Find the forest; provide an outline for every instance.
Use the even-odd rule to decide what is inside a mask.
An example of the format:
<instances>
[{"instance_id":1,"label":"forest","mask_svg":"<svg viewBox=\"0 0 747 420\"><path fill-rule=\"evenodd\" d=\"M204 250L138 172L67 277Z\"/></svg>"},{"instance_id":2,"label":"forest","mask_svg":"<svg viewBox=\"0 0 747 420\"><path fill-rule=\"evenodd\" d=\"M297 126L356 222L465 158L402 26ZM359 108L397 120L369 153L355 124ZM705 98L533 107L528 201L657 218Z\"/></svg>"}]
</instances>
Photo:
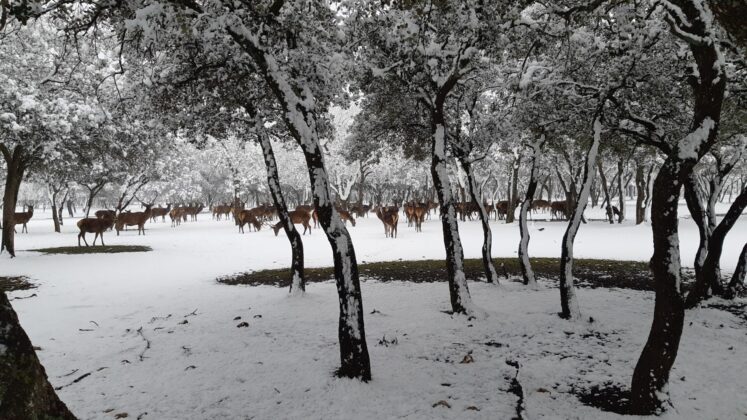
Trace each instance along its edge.
<instances>
[{"instance_id":1,"label":"forest","mask_svg":"<svg viewBox=\"0 0 747 420\"><path fill-rule=\"evenodd\" d=\"M343 0L0 0L0 162L2 225L0 264L0 419L150 418L517 418L739 418L747 415L744 348L747 344L747 24L747 4L738 0L572 0L546 1Z\"/></svg>"}]
</instances>

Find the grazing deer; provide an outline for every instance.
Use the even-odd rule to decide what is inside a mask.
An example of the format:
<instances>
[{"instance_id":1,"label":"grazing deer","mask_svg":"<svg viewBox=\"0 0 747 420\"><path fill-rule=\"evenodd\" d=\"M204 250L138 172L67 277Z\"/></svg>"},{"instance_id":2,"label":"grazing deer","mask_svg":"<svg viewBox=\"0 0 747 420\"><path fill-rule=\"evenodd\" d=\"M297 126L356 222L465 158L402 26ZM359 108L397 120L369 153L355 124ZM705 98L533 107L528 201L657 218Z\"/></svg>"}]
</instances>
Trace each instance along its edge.
<instances>
[{"instance_id":1,"label":"grazing deer","mask_svg":"<svg viewBox=\"0 0 747 420\"><path fill-rule=\"evenodd\" d=\"M13 222L13 227L15 232L15 225L22 224L22 234L24 231L28 234L27 223L33 216L34 209L33 205L28 205L28 210L25 212L20 212L14 213Z\"/></svg>"},{"instance_id":2,"label":"grazing deer","mask_svg":"<svg viewBox=\"0 0 747 420\"><path fill-rule=\"evenodd\" d=\"M341 219L345 225L347 225L347 221L350 221L351 224L354 228L356 225L356 221L348 211L342 210L341 209L337 211Z\"/></svg>"},{"instance_id":3,"label":"grazing deer","mask_svg":"<svg viewBox=\"0 0 747 420\"><path fill-rule=\"evenodd\" d=\"M169 214L172 205L171 203L167 203L167 207L163 208L164 207L157 207L152 209L151 212L151 221L155 222L156 220L159 216L162 218L162 222L165 222L165 218L167 214Z\"/></svg>"},{"instance_id":4,"label":"grazing deer","mask_svg":"<svg viewBox=\"0 0 747 420\"><path fill-rule=\"evenodd\" d=\"M239 224L239 232L244 234L244 225L249 224L255 228L255 231L259 231L261 227L261 224L257 218L256 219L255 213L251 210L242 210L238 213L237 217Z\"/></svg>"},{"instance_id":5,"label":"grazing deer","mask_svg":"<svg viewBox=\"0 0 747 420\"><path fill-rule=\"evenodd\" d=\"M567 219L568 217L567 211L568 207L568 202L564 200L565 201L555 201L551 202L551 218L556 219Z\"/></svg>"},{"instance_id":6,"label":"grazing deer","mask_svg":"<svg viewBox=\"0 0 747 420\"><path fill-rule=\"evenodd\" d=\"M532 201L531 210L536 211L542 211L542 212L546 211L551 210L551 203L548 201L540 199Z\"/></svg>"},{"instance_id":7,"label":"grazing deer","mask_svg":"<svg viewBox=\"0 0 747 420\"><path fill-rule=\"evenodd\" d=\"M310 205L298 205L295 210L296 211L304 211L308 212L313 220L314 224L314 228L318 228L318 216L314 207Z\"/></svg>"},{"instance_id":8,"label":"grazing deer","mask_svg":"<svg viewBox=\"0 0 747 420\"><path fill-rule=\"evenodd\" d=\"M86 245L89 246L85 238L85 233L95 233L93 244L95 247L95 241L99 236L101 239L101 245L105 246L103 239L103 232L112 228L116 221L116 217L110 217L106 216L99 218L85 218L78 221L77 225L80 231L78 238L78 246L81 246L80 239L82 238Z\"/></svg>"},{"instance_id":9,"label":"grazing deer","mask_svg":"<svg viewBox=\"0 0 747 420\"><path fill-rule=\"evenodd\" d=\"M123 230L125 226L138 226L138 235L142 234L145 235L144 224L150 219L152 204L145 204L145 212L134 212L122 213L117 216L115 227L118 237L121 230Z\"/></svg>"},{"instance_id":10,"label":"grazing deer","mask_svg":"<svg viewBox=\"0 0 747 420\"><path fill-rule=\"evenodd\" d=\"M311 216L307 211L303 210L295 210L287 213L292 223L297 224L302 224L304 227L303 235L305 235L307 229L311 235L311 227L309 223ZM281 228L283 228L283 222L281 221L271 226L277 237Z\"/></svg>"},{"instance_id":11,"label":"grazing deer","mask_svg":"<svg viewBox=\"0 0 747 420\"><path fill-rule=\"evenodd\" d=\"M385 237L389 237L396 238L397 234L397 227L399 216L399 210L395 205L394 207L386 208L377 207L376 212L377 217L381 220L384 225L385 231Z\"/></svg>"}]
</instances>

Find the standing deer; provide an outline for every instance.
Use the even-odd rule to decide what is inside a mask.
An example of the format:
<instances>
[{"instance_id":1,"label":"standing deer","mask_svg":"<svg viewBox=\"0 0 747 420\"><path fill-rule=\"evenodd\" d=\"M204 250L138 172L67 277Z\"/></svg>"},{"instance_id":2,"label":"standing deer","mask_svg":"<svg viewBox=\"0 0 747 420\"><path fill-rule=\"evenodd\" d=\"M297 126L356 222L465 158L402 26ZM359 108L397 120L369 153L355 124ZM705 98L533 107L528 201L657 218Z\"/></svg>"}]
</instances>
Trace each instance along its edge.
<instances>
[{"instance_id":1,"label":"standing deer","mask_svg":"<svg viewBox=\"0 0 747 420\"><path fill-rule=\"evenodd\" d=\"M244 234L244 225L249 224L254 227L256 231L259 231L261 227L261 224L257 218L252 210L242 210L238 212L237 218L239 225L239 232Z\"/></svg>"},{"instance_id":2,"label":"standing deer","mask_svg":"<svg viewBox=\"0 0 747 420\"><path fill-rule=\"evenodd\" d=\"M115 225L118 237L121 230L123 230L125 226L138 226L138 235L142 234L145 235L145 231L144 226L148 219L150 219L152 204L145 204L145 212L140 212L122 213L118 216Z\"/></svg>"},{"instance_id":3,"label":"standing deer","mask_svg":"<svg viewBox=\"0 0 747 420\"><path fill-rule=\"evenodd\" d=\"M28 204L28 211L18 213L14 213L13 222L13 227L15 232L15 225L22 224L22 234L24 231L28 234L27 223L33 216L34 210L33 205Z\"/></svg>"},{"instance_id":4,"label":"standing deer","mask_svg":"<svg viewBox=\"0 0 747 420\"><path fill-rule=\"evenodd\" d=\"M297 224L302 224L304 227L303 235L305 235L307 229L311 235L311 227L309 223L311 216L307 211L303 210L295 210L287 213L292 223ZM283 228L283 222L281 221L271 226L277 237L281 228Z\"/></svg>"},{"instance_id":5,"label":"standing deer","mask_svg":"<svg viewBox=\"0 0 747 420\"><path fill-rule=\"evenodd\" d=\"M171 203L167 203L167 207L163 208L164 207L157 207L152 209L151 212L151 221L155 222L156 220L159 216L162 218L162 222L165 222L165 218L167 214L169 214L172 205Z\"/></svg>"},{"instance_id":6,"label":"standing deer","mask_svg":"<svg viewBox=\"0 0 747 420\"><path fill-rule=\"evenodd\" d=\"M351 225L354 227L356 226L356 222L355 220L349 212L341 209L338 209L337 211L341 219L345 225L347 225L347 221L350 221Z\"/></svg>"},{"instance_id":7,"label":"standing deer","mask_svg":"<svg viewBox=\"0 0 747 420\"><path fill-rule=\"evenodd\" d=\"M78 221L77 225L80 231L78 238L78 246L81 246L80 239L82 238L86 245L89 246L85 238L85 233L95 233L93 244L95 247L95 241L99 236L101 239L101 245L105 246L103 239L103 232L112 228L116 221L115 217L108 217L107 216L100 218L85 218Z\"/></svg>"},{"instance_id":8,"label":"standing deer","mask_svg":"<svg viewBox=\"0 0 747 420\"><path fill-rule=\"evenodd\" d=\"M428 212L428 206L419 204L414 207L413 220L415 224L416 232L422 232L422 224Z\"/></svg>"},{"instance_id":9,"label":"standing deer","mask_svg":"<svg viewBox=\"0 0 747 420\"><path fill-rule=\"evenodd\" d=\"M383 208L377 206L376 213L377 217L381 220L384 225L385 231L385 236L388 237L396 238L397 234L397 227L399 215L399 210L395 205L394 207L381 209Z\"/></svg>"}]
</instances>

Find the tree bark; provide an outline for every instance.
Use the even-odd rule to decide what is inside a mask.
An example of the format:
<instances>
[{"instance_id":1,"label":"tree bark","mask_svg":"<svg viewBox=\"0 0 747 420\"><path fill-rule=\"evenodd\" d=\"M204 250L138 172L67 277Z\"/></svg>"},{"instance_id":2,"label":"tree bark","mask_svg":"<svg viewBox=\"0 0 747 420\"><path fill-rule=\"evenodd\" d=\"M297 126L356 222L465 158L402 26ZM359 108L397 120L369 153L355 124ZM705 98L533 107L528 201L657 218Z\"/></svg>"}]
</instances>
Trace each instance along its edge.
<instances>
[{"instance_id":1,"label":"tree bark","mask_svg":"<svg viewBox=\"0 0 747 420\"><path fill-rule=\"evenodd\" d=\"M243 36L244 32L226 28L229 34L252 58L265 81L284 110L283 116L289 131L303 151L309 174L314 205L333 252L334 269L340 310L338 326L341 366L337 371L338 376L357 378L366 381L371 379L370 361L365 336L363 308L358 269L354 247L348 231L333 206L328 177L324 163L317 130L315 110L306 108L303 101L292 91L290 82L284 78L285 73L278 68L276 59L260 47L258 38Z\"/></svg>"},{"instance_id":2,"label":"tree bark","mask_svg":"<svg viewBox=\"0 0 747 420\"><path fill-rule=\"evenodd\" d=\"M702 265L699 271L696 271L696 282L693 288L687 296L686 304L686 308L691 308L695 306L703 300L708 298L711 292L718 294L724 294L724 292L720 277L720 260L723 249L723 243L726 236L739 218L742 212L747 206L747 187L739 195L732 204L724 217L708 238L706 255L703 259Z\"/></svg>"},{"instance_id":3,"label":"tree bark","mask_svg":"<svg viewBox=\"0 0 747 420\"><path fill-rule=\"evenodd\" d=\"M618 186L618 201L619 207L618 224L620 224L624 221L625 217L625 194L623 182L624 168L624 161L621 157L617 162L618 174L618 180L617 178Z\"/></svg>"},{"instance_id":4,"label":"tree bark","mask_svg":"<svg viewBox=\"0 0 747 420\"><path fill-rule=\"evenodd\" d=\"M747 243L745 243L741 252L736 269L731 278L726 295L727 298L733 298L745 290L745 276L747 272Z\"/></svg>"},{"instance_id":5,"label":"tree bark","mask_svg":"<svg viewBox=\"0 0 747 420\"><path fill-rule=\"evenodd\" d=\"M290 219L280 184L279 175L272 145L269 137L259 123L255 123L254 128L263 152L267 175L268 186L281 223L291 246L292 253L291 264L291 280L290 293L301 293L305 292L304 258L303 245L301 237Z\"/></svg>"},{"instance_id":6,"label":"tree bark","mask_svg":"<svg viewBox=\"0 0 747 420\"><path fill-rule=\"evenodd\" d=\"M529 183L526 192L525 198L521 206L519 223L520 235L520 242L518 251L519 263L522 274L524 284L533 287L537 286L536 280L528 254L528 246L530 238L527 222L527 215L531 208L532 203L537 186L537 179L539 171L539 154L545 141L545 136L543 133L539 139L529 145L532 149L531 160L531 167Z\"/></svg>"},{"instance_id":7,"label":"tree bark","mask_svg":"<svg viewBox=\"0 0 747 420\"><path fill-rule=\"evenodd\" d=\"M646 193L647 193L645 176L645 165L637 162L636 167L635 179L637 196L636 197L636 225L642 224L645 220L646 206Z\"/></svg>"},{"instance_id":8,"label":"tree bark","mask_svg":"<svg viewBox=\"0 0 747 420\"><path fill-rule=\"evenodd\" d=\"M45 371L38 358L28 337L20 325L18 318L5 293L0 290L0 417L4 419L54 419L73 420L75 417L57 395L49 382Z\"/></svg>"},{"instance_id":9,"label":"tree bark","mask_svg":"<svg viewBox=\"0 0 747 420\"><path fill-rule=\"evenodd\" d=\"M604 195L604 200L602 205L606 205L606 214L610 224L614 224L614 220L613 213L611 206L609 192L606 177L604 173L602 164L601 159L597 161L597 165L598 171L600 175L600 181Z\"/></svg>"},{"instance_id":10,"label":"tree bark","mask_svg":"<svg viewBox=\"0 0 747 420\"><path fill-rule=\"evenodd\" d=\"M482 225L483 235L482 257L487 283L499 283L498 274L495 268L492 258L492 232L489 223L489 218L481 199L478 194L478 189L470 162L465 158L460 158L461 163L466 174L468 185L468 190L472 201L477 205L479 217Z\"/></svg>"},{"instance_id":11,"label":"tree bark","mask_svg":"<svg viewBox=\"0 0 747 420\"><path fill-rule=\"evenodd\" d=\"M19 145L14 148L12 153L3 147L3 154L6 161L7 173L3 201L3 221L2 242L0 247L0 251L7 250L11 257L15 257L14 236L14 219L19 189L22 182L25 169L25 163L24 148Z\"/></svg>"},{"instance_id":12,"label":"tree bark","mask_svg":"<svg viewBox=\"0 0 747 420\"><path fill-rule=\"evenodd\" d=\"M700 76L691 83L693 91L693 117L690 133L672 148L654 183L652 197L651 218L654 252L650 263L654 278L656 294L652 327L646 343L634 371L631 386L631 405L641 412L653 413L664 408L669 402L667 387L671 370L677 355L684 322L684 303L681 291L680 256L678 230L678 201L682 184L687 180L695 164L711 147L716 140L726 84L726 76L718 41L713 39L715 32L707 16L708 12L702 3L696 4L691 0L673 0L683 17L692 24L685 30L694 36L711 40L706 43L688 43ZM676 21L670 19L670 25L677 25Z\"/></svg>"},{"instance_id":13,"label":"tree bark","mask_svg":"<svg viewBox=\"0 0 747 420\"><path fill-rule=\"evenodd\" d=\"M518 200L518 181L519 169L521 158L520 156L516 156L512 166L512 173L510 189L507 212L506 217L506 224L515 222L515 210L517 206Z\"/></svg>"},{"instance_id":14,"label":"tree bark","mask_svg":"<svg viewBox=\"0 0 747 420\"><path fill-rule=\"evenodd\" d=\"M601 139L602 124L599 116L596 116L593 123L593 139L586 156L581 189L575 201L563 239L561 250L560 271L561 318L575 320L581 319L581 313L575 291L573 275L573 248L575 237L578 231L589 196L590 189L594 178L598 149Z\"/></svg>"}]
</instances>

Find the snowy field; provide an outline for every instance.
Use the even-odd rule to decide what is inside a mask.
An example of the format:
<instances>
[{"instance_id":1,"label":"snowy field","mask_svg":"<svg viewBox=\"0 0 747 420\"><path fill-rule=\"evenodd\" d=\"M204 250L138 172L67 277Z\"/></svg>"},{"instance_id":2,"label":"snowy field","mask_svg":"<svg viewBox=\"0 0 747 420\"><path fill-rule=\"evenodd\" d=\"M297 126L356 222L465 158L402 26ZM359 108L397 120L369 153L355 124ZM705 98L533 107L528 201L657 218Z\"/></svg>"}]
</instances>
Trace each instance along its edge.
<instances>
[{"instance_id":1,"label":"snowy field","mask_svg":"<svg viewBox=\"0 0 747 420\"><path fill-rule=\"evenodd\" d=\"M28 275L39 289L11 293L11 299L37 293L36 297L12 301L55 387L61 387L60 396L79 418L107 419L126 412L131 419L238 419L460 418L500 419L514 416L518 397L509 391L515 371L506 361L518 361L529 418L615 418L619 416L581 405L573 393L608 381L627 385L650 326L653 304L652 293L615 289L580 289L579 296L583 314L595 320L574 325L558 318L559 298L555 287L532 292L513 282L498 286L470 283L475 302L487 311L487 318L472 321L442 313L449 308L446 283L421 284L364 282L362 288L368 342L374 379L369 385L332 377L338 363L336 290L333 283L310 284L304 297L289 298L285 289L218 285L214 278L241 271L286 267L291 255L286 238L267 229L240 235L230 221L211 221L209 213L200 215L200 220L172 228L168 222L148 223L145 238L134 231L106 234L106 245L151 245L152 253L73 255L40 255L35 248L76 245L77 228L67 219L61 235L53 233L50 219L39 210L28 226L30 233L16 236L17 257L12 261L3 253L0 275ZM731 314L707 307L688 312L679 355L672 374L671 391L675 405L665 418L743 418L747 415L746 386L747 323ZM418 234L401 220L398 239L385 239L381 222L373 215L350 228L359 262L444 258L440 223L433 217ZM592 223L581 226L574 251L577 257L647 261L652 253L650 225ZM565 222L531 222L530 256L558 257ZM515 257L519 236L517 224L493 223L495 257ZM304 237L307 267L332 265L329 247L320 229ZM747 217L743 216L724 242L723 271L730 272L747 237ZM680 225L683 265L691 266L698 235L693 221L682 219ZM478 221L460 224L466 257L479 257L482 235ZM603 214L593 208L586 216L597 220ZM236 328L244 320L249 327Z\"/></svg>"}]
</instances>

